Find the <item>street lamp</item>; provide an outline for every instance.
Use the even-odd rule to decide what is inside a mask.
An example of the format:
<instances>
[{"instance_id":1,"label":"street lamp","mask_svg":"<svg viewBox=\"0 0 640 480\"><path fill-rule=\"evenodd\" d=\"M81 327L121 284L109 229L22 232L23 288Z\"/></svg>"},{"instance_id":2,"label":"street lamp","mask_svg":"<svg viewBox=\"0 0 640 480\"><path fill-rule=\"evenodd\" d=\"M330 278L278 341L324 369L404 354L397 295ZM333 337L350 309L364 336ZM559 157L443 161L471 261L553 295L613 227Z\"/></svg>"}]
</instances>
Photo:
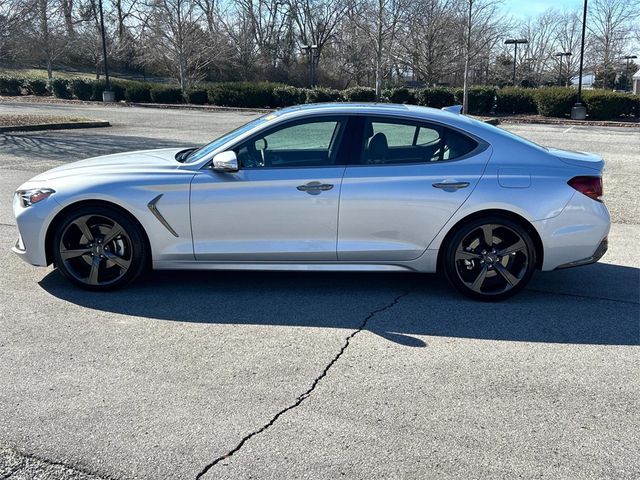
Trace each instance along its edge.
<instances>
[{"instance_id":1,"label":"street lamp","mask_svg":"<svg viewBox=\"0 0 640 480\"><path fill-rule=\"evenodd\" d=\"M568 57L572 55L572 52L559 52L554 54L557 58L558 56L560 60L560 68L559 73L560 79L560 83L562 86L562 78L563 80L562 73L562 60L564 56ZM567 78L569 75L569 64L567 60ZM565 81L565 85L566 87L566 83Z\"/></svg>"},{"instance_id":2,"label":"street lamp","mask_svg":"<svg viewBox=\"0 0 640 480\"><path fill-rule=\"evenodd\" d=\"M105 89L103 92L103 102L111 102L115 101L115 97L114 93L111 89L108 67L107 52L106 43L104 22L103 13L102 0L99 0L99 10L101 31L102 43L104 65L105 77Z\"/></svg>"},{"instance_id":3,"label":"street lamp","mask_svg":"<svg viewBox=\"0 0 640 480\"><path fill-rule=\"evenodd\" d=\"M310 45L301 45L301 49L309 54L309 83L311 88L315 87L314 86L315 74L315 53L318 49L318 44L314 44Z\"/></svg>"},{"instance_id":4,"label":"street lamp","mask_svg":"<svg viewBox=\"0 0 640 480\"><path fill-rule=\"evenodd\" d=\"M577 97L576 102L571 111L571 118L574 119L582 120L586 119L586 107L581 102L581 98L583 75L583 66L585 41L587 10L587 0L584 0L582 30L580 54L579 75Z\"/></svg>"},{"instance_id":5,"label":"street lamp","mask_svg":"<svg viewBox=\"0 0 640 480\"><path fill-rule=\"evenodd\" d=\"M625 86L625 90L627 90L630 85L629 72L629 62L631 59L635 59L638 57L635 55L629 55L623 57L626 61L626 66L625 81L626 85ZM629 90L631 89L630 87Z\"/></svg>"},{"instance_id":6,"label":"street lamp","mask_svg":"<svg viewBox=\"0 0 640 480\"><path fill-rule=\"evenodd\" d=\"M526 39L508 39L503 43L506 45L514 44L514 54L513 77L513 86L516 86L516 72L517 52L517 48L518 44L528 44L528 40Z\"/></svg>"}]
</instances>

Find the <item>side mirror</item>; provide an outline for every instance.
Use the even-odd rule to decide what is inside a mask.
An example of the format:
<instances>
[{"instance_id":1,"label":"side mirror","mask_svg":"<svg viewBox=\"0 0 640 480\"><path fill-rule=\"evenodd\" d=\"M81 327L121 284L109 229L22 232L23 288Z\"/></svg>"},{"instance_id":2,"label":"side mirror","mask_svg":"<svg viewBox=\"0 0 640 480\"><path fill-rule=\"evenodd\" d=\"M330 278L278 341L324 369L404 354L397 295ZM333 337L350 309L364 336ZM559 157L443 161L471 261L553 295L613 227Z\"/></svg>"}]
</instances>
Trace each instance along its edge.
<instances>
[{"instance_id":1,"label":"side mirror","mask_svg":"<svg viewBox=\"0 0 640 480\"><path fill-rule=\"evenodd\" d=\"M237 172L239 169L237 157L235 151L226 151L219 153L213 157L212 168L214 171L227 172Z\"/></svg>"}]
</instances>

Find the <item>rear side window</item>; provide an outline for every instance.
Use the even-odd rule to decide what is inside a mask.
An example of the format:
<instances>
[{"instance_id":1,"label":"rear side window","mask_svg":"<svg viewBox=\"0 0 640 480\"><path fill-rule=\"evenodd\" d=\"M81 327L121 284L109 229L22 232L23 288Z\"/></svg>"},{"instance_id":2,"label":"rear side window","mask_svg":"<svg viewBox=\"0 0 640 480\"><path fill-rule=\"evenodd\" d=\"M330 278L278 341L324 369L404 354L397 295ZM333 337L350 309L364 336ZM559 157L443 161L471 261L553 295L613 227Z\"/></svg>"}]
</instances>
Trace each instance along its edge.
<instances>
[{"instance_id":1,"label":"rear side window","mask_svg":"<svg viewBox=\"0 0 640 480\"><path fill-rule=\"evenodd\" d=\"M361 158L361 164L382 165L416 163L424 163L455 160L466 155L474 150L479 145L476 141L457 131L446 127L426 123L391 119L382 121L378 119L365 119L364 140Z\"/></svg>"}]
</instances>

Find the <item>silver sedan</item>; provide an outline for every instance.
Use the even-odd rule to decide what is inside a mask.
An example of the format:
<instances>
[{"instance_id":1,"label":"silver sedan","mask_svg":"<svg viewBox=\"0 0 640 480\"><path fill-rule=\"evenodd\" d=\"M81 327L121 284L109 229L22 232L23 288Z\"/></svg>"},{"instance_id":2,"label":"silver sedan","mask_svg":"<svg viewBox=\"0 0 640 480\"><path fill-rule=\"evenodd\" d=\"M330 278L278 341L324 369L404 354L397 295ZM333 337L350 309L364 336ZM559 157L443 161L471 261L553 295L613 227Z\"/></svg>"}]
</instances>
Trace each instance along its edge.
<instances>
[{"instance_id":1,"label":"silver sedan","mask_svg":"<svg viewBox=\"0 0 640 480\"><path fill-rule=\"evenodd\" d=\"M20 186L14 198L14 209L20 236L13 250L31 265L46 266L53 263L64 276L78 286L94 290L108 290L128 284L147 269L199 269L387 271L440 272L462 293L477 300L501 300L524 288L537 268L544 271L596 262L606 251L610 217L601 199L603 160L596 155L544 148L498 128L453 112L413 106L374 104L322 104L288 108L261 117L199 148L152 150L104 156L73 163L47 171Z\"/></svg>"}]
</instances>

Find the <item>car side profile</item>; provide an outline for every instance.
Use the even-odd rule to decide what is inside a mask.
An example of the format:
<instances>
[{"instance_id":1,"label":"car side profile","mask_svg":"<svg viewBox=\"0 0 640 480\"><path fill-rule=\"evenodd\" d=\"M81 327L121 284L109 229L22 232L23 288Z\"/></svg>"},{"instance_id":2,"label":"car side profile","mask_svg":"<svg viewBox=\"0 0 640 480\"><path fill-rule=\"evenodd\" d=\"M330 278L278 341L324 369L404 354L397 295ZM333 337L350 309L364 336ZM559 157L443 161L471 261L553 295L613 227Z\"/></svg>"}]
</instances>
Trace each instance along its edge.
<instances>
[{"instance_id":1,"label":"car side profile","mask_svg":"<svg viewBox=\"0 0 640 480\"><path fill-rule=\"evenodd\" d=\"M501 129L456 113L423 107L386 104L319 104L286 108L254 120L200 148L150 150L102 156L61 166L38 175L18 188L13 206L20 235L13 250L31 265L44 266L52 264L75 285L92 290L111 290L133 281L146 269L198 269L386 271L441 272L456 289L474 299L492 301L505 299L525 287L536 269L546 271L596 262L606 251L611 218L601 200L603 160L596 155L544 148Z\"/></svg>"}]
</instances>

